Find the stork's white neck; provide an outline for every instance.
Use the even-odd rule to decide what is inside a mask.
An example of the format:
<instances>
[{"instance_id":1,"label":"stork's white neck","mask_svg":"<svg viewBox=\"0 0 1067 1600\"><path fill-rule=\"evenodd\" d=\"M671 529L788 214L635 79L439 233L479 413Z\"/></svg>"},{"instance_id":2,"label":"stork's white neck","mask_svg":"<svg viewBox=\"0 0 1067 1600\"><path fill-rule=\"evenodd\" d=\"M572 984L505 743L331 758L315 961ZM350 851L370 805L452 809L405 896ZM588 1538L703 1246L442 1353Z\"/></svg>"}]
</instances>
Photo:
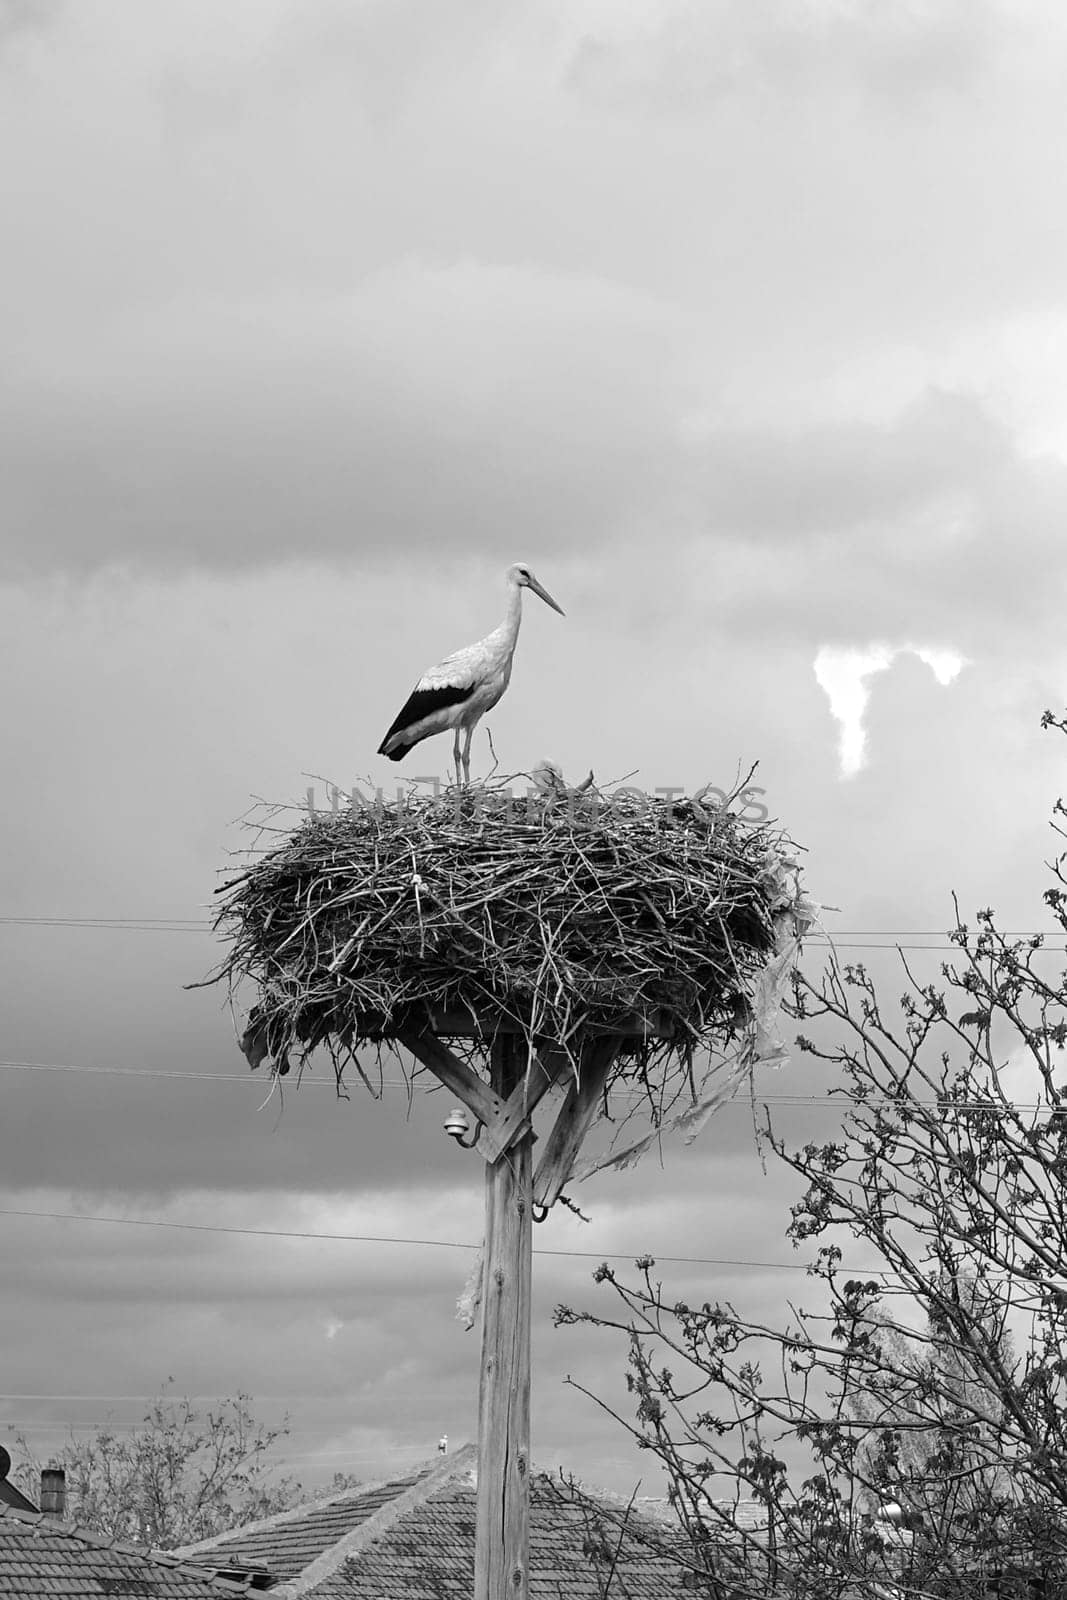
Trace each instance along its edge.
<instances>
[{"instance_id":1,"label":"stork's white neck","mask_svg":"<svg viewBox=\"0 0 1067 1600\"><path fill-rule=\"evenodd\" d=\"M507 611L500 630L509 644L513 645L517 637L522 617L522 585L509 580L509 591Z\"/></svg>"},{"instance_id":2,"label":"stork's white neck","mask_svg":"<svg viewBox=\"0 0 1067 1600\"><path fill-rule=\"evenodd\" d=\"M504 619L483 642L492 655L509 664L516 643L522 616L522 590L521 586L509 580L509 590L507 610Z\"/></svg>"}]
</instances>

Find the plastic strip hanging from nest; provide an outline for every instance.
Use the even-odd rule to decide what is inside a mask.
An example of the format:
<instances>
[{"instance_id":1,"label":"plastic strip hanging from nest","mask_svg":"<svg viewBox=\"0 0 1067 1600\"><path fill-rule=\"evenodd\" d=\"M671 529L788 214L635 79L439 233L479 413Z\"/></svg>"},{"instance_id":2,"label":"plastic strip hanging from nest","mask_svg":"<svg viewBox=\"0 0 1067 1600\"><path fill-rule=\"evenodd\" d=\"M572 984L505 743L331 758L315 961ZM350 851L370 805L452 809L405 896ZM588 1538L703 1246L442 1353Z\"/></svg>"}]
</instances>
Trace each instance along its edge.
<instances>
[{"instance_id":1,"label":"plastic strip hanging from nest","mask_svg":"<svg viewBox=\"0 0 1067 1600\"><path fill-rule=\"evenodd\" d=\"M462 1322L466 1330L470 1331L473 1327L482 1298L484 1263L484 1244L477 1249L473 1266L457 1303L456 1318Z\"/></svg>"}]
</instances>

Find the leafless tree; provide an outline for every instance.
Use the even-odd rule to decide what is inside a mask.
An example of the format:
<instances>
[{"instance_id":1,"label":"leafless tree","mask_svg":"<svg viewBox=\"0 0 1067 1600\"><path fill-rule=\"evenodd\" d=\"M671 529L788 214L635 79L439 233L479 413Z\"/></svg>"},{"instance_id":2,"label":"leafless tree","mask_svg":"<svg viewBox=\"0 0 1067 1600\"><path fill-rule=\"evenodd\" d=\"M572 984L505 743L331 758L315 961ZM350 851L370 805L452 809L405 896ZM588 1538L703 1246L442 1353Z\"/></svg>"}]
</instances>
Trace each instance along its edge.
<instances>
[{"instance_id":1,"label":"leafless tree","mask_svg":"<svg viewBox=\"0 0 1067 1600\"><path fill-rule=\"evenodd\" d=\"M797 979L798 1046L835 1067L842 1127L832 1140L791 1150L767 1119L766 1144L805 1184L787 1230L797 1246L815 1243L816 1310L791 1306L785 1326L751 1320L731 1305L669 1303L647 1257L628 1283L604 1265L595 1276L615 1292L615 1311L558 1309L558 1320L610 1326L627 1338L634 1417L619 1420L662 1461L682 1527L693 1586L710 1596L803 1596L805 1600L879 1593L954 1596L1067 1594L1067 1083L1063 1075L1067 1001L1062 939L1002 934L990 909L964 924L956 911L953 956L936 984L920 982L904 960L906 985L899 1003L888 1008L863 966L831 966L819 983ZM1058 845L1044 904L1067 934L1067 810L1060 799L1052 819ZM1067 719L1046 714L1042 725L1067 733ZM756 1527L736 1508L756 1503Z\"/></svg>"},{"instance_id":2,"label":"leafless tree","mask_svg":"<svg viewBox=\"0 0 1067 1600\"><path fill-rule=\"evenodd\" d=\"M118 1540L163 1550L218 1534L248 1521L285 1510L305 1497L302 1485L291 1477L276 1478L271 1453L275 1444L289 1433L288 1421L278 1428L265 1427L254 1418L252 1397L242 1394L199 1412L188 1399L171 1398L165 1389L151 1404L140 1425L129 1431L106 1426L84 1437L73 1434L50 1463L66 1470L68 1521ZM41 1466L20 1438L23 1460L14 1478L32 1498ZM358 1479L335 1473L333 1485L338 1491L355 1486Z\"/></svg>"}]
</instances>

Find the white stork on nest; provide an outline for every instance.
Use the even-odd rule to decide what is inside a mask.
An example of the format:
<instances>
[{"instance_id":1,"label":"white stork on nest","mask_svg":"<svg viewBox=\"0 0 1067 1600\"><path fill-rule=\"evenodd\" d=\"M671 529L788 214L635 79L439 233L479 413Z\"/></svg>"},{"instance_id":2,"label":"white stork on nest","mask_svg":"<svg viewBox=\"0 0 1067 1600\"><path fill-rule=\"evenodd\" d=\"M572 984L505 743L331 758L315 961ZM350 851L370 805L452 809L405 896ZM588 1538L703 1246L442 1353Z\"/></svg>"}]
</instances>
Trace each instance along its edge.
<instances>
[{"instance_id":1,"label":"white stork on nest","mask_svg":"<svg viewBox=\"0 0 1067 1600\"><path fill-rule=\"evenodd\" d=\"M377 752L399 762L418 742L450 728L455 730L454 757L457 780L470 781L469 758L474 726L483 715L497 704L508 686L522 612L522 590L527 587L562 616L563 610L522 562L509 568L506 575L509 592L507 613L502 624L482 640L452 654L424 673L386 734ZM466 734L462 751L460 733Z\"/></svg>"}]
</instances>

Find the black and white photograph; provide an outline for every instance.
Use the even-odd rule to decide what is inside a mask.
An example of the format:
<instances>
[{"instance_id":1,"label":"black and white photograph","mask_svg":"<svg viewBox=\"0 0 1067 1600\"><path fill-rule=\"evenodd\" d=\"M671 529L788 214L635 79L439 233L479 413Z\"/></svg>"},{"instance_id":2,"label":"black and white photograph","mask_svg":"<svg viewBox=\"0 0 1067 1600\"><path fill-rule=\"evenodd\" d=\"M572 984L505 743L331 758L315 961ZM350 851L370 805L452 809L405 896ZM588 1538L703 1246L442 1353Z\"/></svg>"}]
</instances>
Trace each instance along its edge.
<instances>
[{"instance_id":1,"label":"black and white photograph","mask_svg":"<svg viewBox=\"0 0 1067 1600\"><path fill-rule=\"evenodd\" d=\"M0 1596L6 1599L651 1600L1053 1600L1067 1589L1067 9L1042 0L0 0Z\"/></svg>"}]
</instances>

